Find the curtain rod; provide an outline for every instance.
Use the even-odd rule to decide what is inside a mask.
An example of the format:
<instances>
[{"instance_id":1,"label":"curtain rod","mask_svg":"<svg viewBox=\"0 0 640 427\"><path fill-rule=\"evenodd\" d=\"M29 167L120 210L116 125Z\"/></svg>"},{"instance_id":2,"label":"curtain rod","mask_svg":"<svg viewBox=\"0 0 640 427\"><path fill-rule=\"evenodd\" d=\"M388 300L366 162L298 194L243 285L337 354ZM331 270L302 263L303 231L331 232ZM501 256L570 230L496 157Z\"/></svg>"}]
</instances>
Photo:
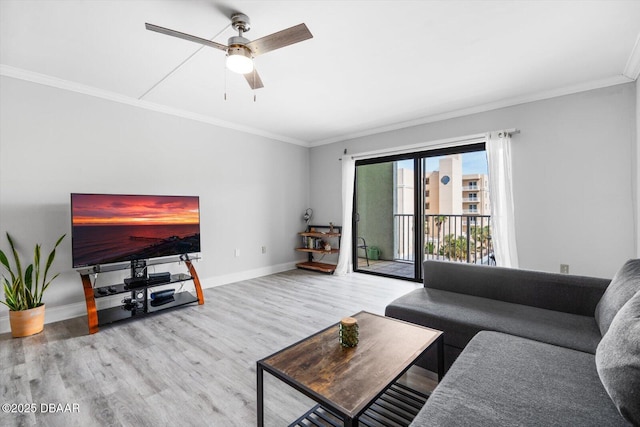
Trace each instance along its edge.
<instances>
[{"instance_id":1,"label":"curtain rod","mask_svg":"<svg viewBox=\"0 0 640 427\"><path fill-rule=\"evenodd\" d=\"M356 153L351 155L352 159L357 159L368 158L399 154L409 153L417 151L423 151L426 149L433 149L444 148L452 146L465 145L481 142L486 138L486 134L484 133L451 138L443 139L426 142L421 143L375 150L367 152ZM347 155L346 148L344 154Z\"/></svg>"},{"instance_id":2,"label":"curtain rod","mask_svg":"<svg viewBox=\"0 0 640 427\"><path fill-rule=\"evenodd\" d=\"M357 153L351 155L351 159L364 158L368 158L387 155L402 154L415 151L421 151L427 149L434 149L466 145L485 141L487 133L497 133L498 137L502 137L503 133L510 135L519 134L520 130L516 128L512 128L502 130L459 137L437 140L424 143L415 144L404 146L394 147L367 152ZM347 156L347 147L342 154ZM337 159L342 161L342 158Z\"/></svg>"},{"instance_id":3,"label":"curtain rod","mask_svg":"<svg viewBox=\"0 0 640 427\"><path fill-rule=\"evenodd\" d=\"M512 129L507 129L499 131L494 131L497 132L499 137L501 137L505 134L509 135L509 136L520 133L520 130L516 128L510 128Z\"/></svg>"}]
</instances>

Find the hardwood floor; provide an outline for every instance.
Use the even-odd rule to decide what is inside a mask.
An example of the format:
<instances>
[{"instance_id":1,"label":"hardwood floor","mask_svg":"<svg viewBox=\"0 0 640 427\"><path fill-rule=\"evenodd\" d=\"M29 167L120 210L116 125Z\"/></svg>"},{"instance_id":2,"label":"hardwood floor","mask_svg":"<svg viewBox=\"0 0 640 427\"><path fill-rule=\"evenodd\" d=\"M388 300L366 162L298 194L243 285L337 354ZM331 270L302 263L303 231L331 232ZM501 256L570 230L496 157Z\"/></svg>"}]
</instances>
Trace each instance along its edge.
<instances>
[{"instance_id":1,"label":"hardwood floor","mask_svg":"<svg viewBox=\"0 0 640 427\"><path fill-rule=\"evenodd\" d=\"M205 290L205 304L188 306L149 317L102 327L97 334L89 335L85 317L46 325L42 334L22 339L12 339L9 333L0 335L0 375L1 403L18 404L36 404L36 413L0 413L0 426L188 426L252 426L256 424L256 361L325 327L361 310L382 314L386 305L397 297L417 288L420 284L360 274L338 277L298 270L212 288ZM313 405L312 401L266 374L265 379L265 426L286 426ZM47 404L69 404L70 412L52 412ZM424 376L417 367L408 377L408 381L424 382Z\"/></svg>"}]
</instances>

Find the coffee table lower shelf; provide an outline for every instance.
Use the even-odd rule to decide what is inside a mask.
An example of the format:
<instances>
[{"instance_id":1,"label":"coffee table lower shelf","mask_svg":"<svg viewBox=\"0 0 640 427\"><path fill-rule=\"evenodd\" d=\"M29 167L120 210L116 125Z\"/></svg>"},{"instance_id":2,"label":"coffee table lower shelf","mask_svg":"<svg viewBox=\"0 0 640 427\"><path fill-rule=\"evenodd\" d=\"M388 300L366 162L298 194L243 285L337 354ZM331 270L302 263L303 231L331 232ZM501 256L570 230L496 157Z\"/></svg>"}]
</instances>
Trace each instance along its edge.
<instances>
[{"instance_id":1,"label":"coffee table lower shelf","mask_svg":"<svg viewBox=\"0 0 640 427\"><path fill-rule=\"evenodd\" d=\"M371 405L359 419L359 425L370 427L386 427L407 426L411 423L427 400L428 395L410 388L400 383L394 383ZM288 427L297 427L320 426L343 427L343 420L339 417L318 404L290 425Z\"/></svg>"}]
</instances>

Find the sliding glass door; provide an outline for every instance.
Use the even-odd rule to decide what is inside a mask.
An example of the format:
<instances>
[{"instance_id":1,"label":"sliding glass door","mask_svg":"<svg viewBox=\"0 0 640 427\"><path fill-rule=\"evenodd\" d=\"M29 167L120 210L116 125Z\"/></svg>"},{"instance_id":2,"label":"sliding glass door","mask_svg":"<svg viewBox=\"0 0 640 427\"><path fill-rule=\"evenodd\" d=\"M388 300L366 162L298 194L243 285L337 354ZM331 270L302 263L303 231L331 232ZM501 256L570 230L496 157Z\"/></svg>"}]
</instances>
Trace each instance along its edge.
<instances>
[{"instance_id":1,"label":"sliding glass door","mask_svg":"<svg viewBox=\"0 0 640 427\"><path fill-rule=\"evenodd\" d=\"M355 220L354 232L356 253L354 257L354 270L357 270L411 279L415 278L416 253L415 226L415 180L414 171L415 159L400 159L369 162L356 163L356 182L354 206Z\"/></svg>"},{"instance_id":2,"label":"sliding glass door","mask_svg":"<svg viewBox=\"0 0 640 427\"><path fill-rule=\"evenodd\" d=\"M354 198L354 270L374 274L418 281L422 280L422 260L429 259L462 262L489 263L491 259L490 236L490 220L488 182L484 144L475 144L451 149L444 149L373 159L356 161L356 182Z\"/></svg>"}]
</instances>

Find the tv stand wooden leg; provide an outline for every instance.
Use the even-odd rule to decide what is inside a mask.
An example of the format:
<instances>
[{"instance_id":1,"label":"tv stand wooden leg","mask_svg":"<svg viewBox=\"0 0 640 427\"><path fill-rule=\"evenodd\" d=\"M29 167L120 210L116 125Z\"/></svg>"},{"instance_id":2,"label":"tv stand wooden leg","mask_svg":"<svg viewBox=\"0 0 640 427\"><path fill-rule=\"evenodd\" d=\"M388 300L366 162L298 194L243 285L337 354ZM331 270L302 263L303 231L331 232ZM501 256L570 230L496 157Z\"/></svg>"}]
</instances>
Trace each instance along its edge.
<instances>
[{"instance_id":1,"label":"tv stand wooden leg","mask_svg":"<svg viewBox=\"0 0 640 427\"><path fill-rule=\"evenodd\" d=\"M200 282L195 268L190 260L186 260L185 263L193 280L199 305L204 304L204 297Z\"/></svg>"},{"instance_id":2,"label":"tv stand wooden leg","mask_svg":"<svg viewBox=\"0 0 640 427\"><path fill-rule=\"evenodd\" d=\"M88 274L81 274L82 282L84 290L85 298L87 309L88 324L89 330L89 334L93 334L99 331L98 324L98 318L95 301L93 289L90 279Z\"/></svg>"}]
</instances>

